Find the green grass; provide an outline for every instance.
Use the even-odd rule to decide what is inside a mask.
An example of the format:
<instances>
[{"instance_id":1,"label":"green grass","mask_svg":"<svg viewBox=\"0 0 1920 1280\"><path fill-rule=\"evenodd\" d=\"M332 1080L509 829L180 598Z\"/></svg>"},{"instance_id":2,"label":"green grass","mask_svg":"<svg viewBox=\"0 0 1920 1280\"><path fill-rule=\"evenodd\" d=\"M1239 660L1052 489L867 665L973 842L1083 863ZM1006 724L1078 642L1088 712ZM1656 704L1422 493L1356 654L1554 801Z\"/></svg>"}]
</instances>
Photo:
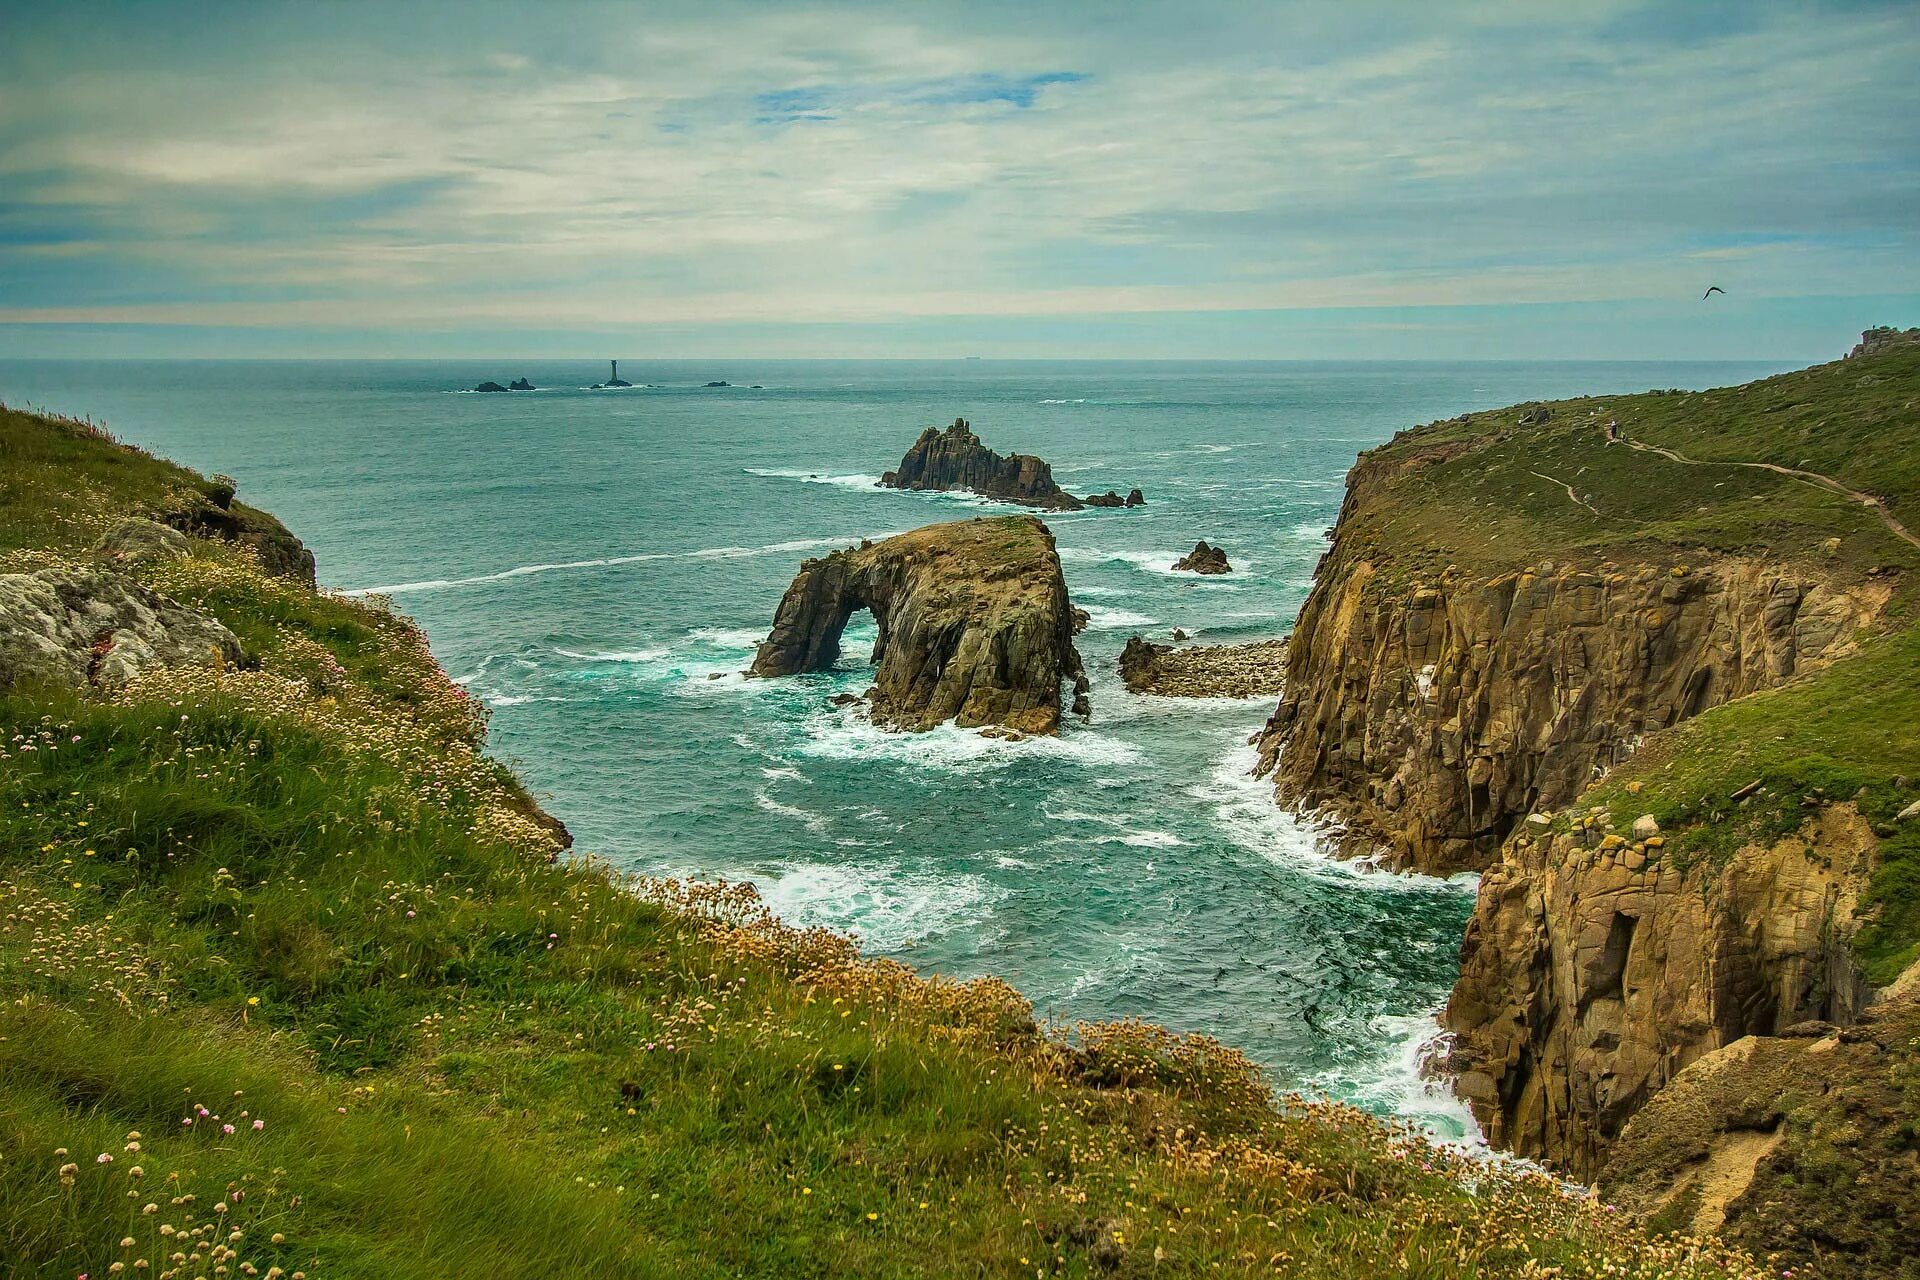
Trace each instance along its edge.
<instances>
[{"instance_id":1,"label":"green grass","mask_svg":"<svg viewBox=\"0 0 1920 1280\"><path fill-rule=\"evenodd\" d=\"M1920 344L1868 359L1824 365L1736 388L1579 399L1553 403L1545 423L1520 426L1523 408L1502 409L1413 429L1369 454L1363 468L1384 478L1351 524L1357 544L1367 546L1383 571L1382 589L1437 575L1450 565L1467 572L1498 573L1553 558L1586 560L1756 554L1809 565L1828 575L1854 580L1875 569L1920 569L1920 551L1894 536L1872 511L1806 482L1740 466L1688 466L1605 439L1604 423L1616 419L1628 440L1666 447L1692 459L1767 463L1816 471L1880 498L1911 530L1920 498Z\"/></svg>"},{"instance_id":2,"label":"green grass","mask_svg":"<svg viewBox=\"0 0 1920 1280\"><path fill-rule=\"evenodd\" d=\"M588 862L560 862L523 789L483 753L484 717L434 664L416 627L378 607L265 576L240 549L198 542L191 559L139 569L155 587L221 618L246 642L253 668L159 673L116 695L19 688L0 696L0 1276L287 1274L344 1277L1261 1275L1491 1277L1558 1265L1568 1277L1749 1275L1739 1258L1639 1235L1537 1175L1477 1167L1346 1107L1276 1102L1243 1057L1210 1041L1135 1024L1054 1031L1002 983L939 983L858 955L845 938L784 928L736 889L622 882ZM16 565L83 556L101 519L146 510L199 480L69 424L11 414L0 522Z\"/></svg>"}]
</instances>

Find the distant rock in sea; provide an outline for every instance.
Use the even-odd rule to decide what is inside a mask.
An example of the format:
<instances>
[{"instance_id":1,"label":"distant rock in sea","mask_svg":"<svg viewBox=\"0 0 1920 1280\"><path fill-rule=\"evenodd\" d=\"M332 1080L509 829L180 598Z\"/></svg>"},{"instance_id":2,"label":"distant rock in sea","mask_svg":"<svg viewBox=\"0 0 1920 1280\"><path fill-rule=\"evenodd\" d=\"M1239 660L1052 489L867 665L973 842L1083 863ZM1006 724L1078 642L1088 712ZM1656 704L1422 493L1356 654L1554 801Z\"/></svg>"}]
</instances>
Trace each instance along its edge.
<instances>
[{"instance_id":1,"label":"distant rock in sea","mask_svg":"<svg viewBox=\"0 0 1920 1280\"><path fill-rule=\"evenodd\" d=\"M730 382L722 380L720 381L711 381L705 384L705 388L727 388L732 385Z\"/></svg>"},{"instance_id":2,"label":"distant rock in sea","mask_svg":"<svg viewBox=\"0 0 1920 1280\"><path fill-rule=\"evenodd\" d=\"M1110 489L1104 495L1090 495L1083 500L1086 506L1105 508L1135 507L1144 504L1144 497L1140 489L1134 487L1123 500L1116 491Z\"/></svg>"},{"instance_id":3,"label":"distant rock in sea","mask_svg":"<svg viewBox=\"0 0 1920 1280\"><path fill-rule=\"evenodd\" d=\"M1200 574L1214 575L1230 573L1231 567L1222 548L1211 546L1201 539L1192 552L1176 561L1171 567L1174 571L1188 571Z\"/></svg>"},{"instance_id":4,"label":"distant rock in sea","mask_svg":"<svg viewBox=\"0 0 1920 1280\"><path fill-rule=\"evenodd\" d=\"M508 390L513 391L529 391L538 389L528 379L522 377L509 384Z\"/></svg>"},{"instance_id":5,"label":"distant rock in sea","mask_svg":"<svg viewBox=\"0 0 1920 1280\"><path fill-rule=\"evenodd\" d=\"M1059 488L1046 461L1029 455L1017 454L1003 456L985 447L965 419L957 419L944 431L928 426L909 449L898 468L885 474L878 483L884 487L928 491L970 490L985 497L1051 510L1078 510L1084 504Z\"/></svg>"},{"instance_id":6,"label":"distant rock in sea","mask_svg":"<svg viewBox=\"0 0 1920 1280\"><path fill-rule=\"evenodd\" d=\"M505 393L510 389L494 381L485 381L473 388L476 392L487 393Z\"/></svg>"}]
</instances>

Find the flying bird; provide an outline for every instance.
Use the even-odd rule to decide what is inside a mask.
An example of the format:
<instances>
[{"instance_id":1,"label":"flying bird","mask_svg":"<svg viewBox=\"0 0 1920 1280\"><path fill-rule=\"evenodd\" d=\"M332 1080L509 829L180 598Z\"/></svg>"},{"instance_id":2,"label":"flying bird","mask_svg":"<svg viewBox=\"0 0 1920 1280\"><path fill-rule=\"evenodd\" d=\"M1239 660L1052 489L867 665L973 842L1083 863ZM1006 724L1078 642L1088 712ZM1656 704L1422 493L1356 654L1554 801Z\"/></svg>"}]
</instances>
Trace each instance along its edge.
<instances>
[{"instance_id":1,"label":"flying bird","mask_svg":"<svg viewBox=\"0 0 1920 1280\"><path fill-rule=\"evenodd\" d=\"M1719 293L1723 295L1725 291L1716 285L1712 285L1702 296L1702 301L1714 294Z\"/></svg>"}]
</instances>

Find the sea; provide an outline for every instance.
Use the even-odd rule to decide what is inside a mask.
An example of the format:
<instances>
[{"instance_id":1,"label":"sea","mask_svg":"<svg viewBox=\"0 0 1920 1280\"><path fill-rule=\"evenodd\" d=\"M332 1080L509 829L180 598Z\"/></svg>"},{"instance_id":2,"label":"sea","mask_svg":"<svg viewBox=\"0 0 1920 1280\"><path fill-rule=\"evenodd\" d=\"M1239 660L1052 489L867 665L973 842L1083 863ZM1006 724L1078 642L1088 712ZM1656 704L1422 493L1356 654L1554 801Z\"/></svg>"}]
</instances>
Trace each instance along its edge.
<instances>
[{"instance_id":1,"label":"sea","mask_svg":"<svg viewBox=\"0 0 1920 1280\"><path fill-rule=\"evenodd\" d=\"M606 361L0 361L0 399L95 419L127 441L208 472L237 476L241 498L281 516L315 551L324 586L384 596L423 624L441 663L492 710L491 743L575 834L578 849L637 872L750 881L785 920L853 932L867 949L943 975L1005 977L1054 1023L1136 1016L1217 1037L1260 1061L1278 1087L1337 1097L1471 1143L1473 1122L1430 1069L1476 883L1383 872L1331 857L1321 830L1277 806L1248 745L1274 700L1171 701L1126 693L1114 665L1129 635L1230 643L1285 635L1308 592L1356 455L1411 424L1526 400L1744 382L1785 366L1717 363L1390 363L649 361L628 353L620 369L633 388L597 391ZM923 734L886 733L829 699L870 684L871 619L856 616L835 671L770 681L741 676L802 559L927 524L1018 510L962 494L905 493L876 487L921 430L962 416L997 451L1039 454L1070 492L1145 491L1144 507L1050 515L1072 599L1092 620L1078 640L1093 683L1091 722L1014 744L948 726ZM1169 567L1200 538L1226 548L1235 572L1202 579ZM473 386L523 377L539 390L485 395Z\"/></svg>"}]
</instances>

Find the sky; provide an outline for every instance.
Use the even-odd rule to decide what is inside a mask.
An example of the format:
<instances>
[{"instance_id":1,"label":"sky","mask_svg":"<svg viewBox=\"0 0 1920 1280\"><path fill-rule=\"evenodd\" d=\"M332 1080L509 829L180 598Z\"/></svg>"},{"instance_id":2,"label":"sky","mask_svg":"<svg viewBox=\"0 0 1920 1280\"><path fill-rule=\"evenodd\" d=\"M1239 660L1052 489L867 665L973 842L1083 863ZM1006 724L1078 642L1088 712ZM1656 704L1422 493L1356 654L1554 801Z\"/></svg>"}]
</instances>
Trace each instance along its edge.
<instances>
[{"instance_id":1,"label":"sky","mask_svg":"<svg viewBox=\"0 0 1920 1280\"><path fill-rule=\"evenodd\" d=\"M0 7L0 357L316 356L943 357L1315 359L1833 358L1868 324L1920 324L1920 3L1594 0L1383 3L1255 0L812 3L181 3L6 0Z\"/></svg>"}]
</instances>

